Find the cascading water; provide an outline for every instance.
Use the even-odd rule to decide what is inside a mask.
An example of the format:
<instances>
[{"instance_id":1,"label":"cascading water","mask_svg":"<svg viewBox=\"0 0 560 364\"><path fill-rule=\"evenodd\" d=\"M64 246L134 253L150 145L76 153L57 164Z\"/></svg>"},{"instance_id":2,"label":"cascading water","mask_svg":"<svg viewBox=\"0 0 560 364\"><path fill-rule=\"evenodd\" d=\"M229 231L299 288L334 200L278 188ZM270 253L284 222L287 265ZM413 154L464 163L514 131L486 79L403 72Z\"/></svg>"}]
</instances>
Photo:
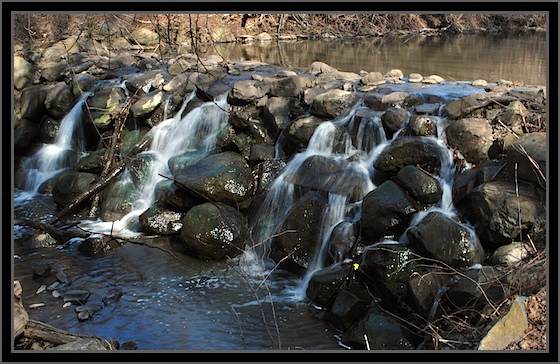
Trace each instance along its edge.
<instances>
[{"instance_id":1,"label":"cascading water","mask_svg":"<svg viewBox=\"0 0 560 364\"><path fill-rule=\"evenodd\" d=\"M42 184L75 163L84 151L82 128L82 124L83 106L91 92L87 92L80 96L78 100L68 113L65 115L61 121L58 132L52 144L45 144L32 156L25 162L24 169L27 171L23 185L23 190L15 200L15 202L27 200L37 194Z\"/></svg>"},{"instance_id":2,"label":"cascading water","mask_svg":"<svg viewBox=\"0 0 560 364\"><path fill-rule=\"evenodd\" d=\"M138 158L146 158L149 162L140 186L138 186L139 196L134 202L129 213L117 221L82 221L82 227L92 231L101 232L111 232L118 235L138 235L137 218L155 202L155 185L167 177L172 178L168 163L170 158L183 153L189 153L189 164L197 162L209 154L215 147L217 138L227 125L228 115L227 92L220 96L213 101L207 102L193 110L183 117L182 115L188 104L197 94L194 90L184 101L179 111L171 118L167 119L150 129L147 136L152 139L149 150L138 154ZM127 184L132 184L130 170L127 169L122 175L120 183Z\"/></svg>"}]
</instances>

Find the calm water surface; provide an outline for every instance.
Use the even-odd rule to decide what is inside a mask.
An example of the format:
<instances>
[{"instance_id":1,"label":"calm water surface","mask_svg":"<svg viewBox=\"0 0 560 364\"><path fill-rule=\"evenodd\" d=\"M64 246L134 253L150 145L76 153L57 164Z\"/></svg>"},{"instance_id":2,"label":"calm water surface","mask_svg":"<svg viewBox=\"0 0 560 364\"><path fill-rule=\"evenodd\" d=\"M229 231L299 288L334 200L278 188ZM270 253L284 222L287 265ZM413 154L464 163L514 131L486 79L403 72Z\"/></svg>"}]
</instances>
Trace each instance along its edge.
<instances>
[{"instance_id":1,"label":"calm water surface","mask_svg":"<svg viewBox=\"0 0 560 364\"><path fill-rule=\"evenodd\" d=\"M501 79L520 82L532 85L545 85L547 68L546 39L546 32L529 32L520 34L469 34L449 36L436 36L410 35L399 38L364 38L357 40L338 40L326 41L316 40L257 42L242 44L216 44L216 51L226 59L237 60L256 60L275 65L291 68L307 68L313 61L322 61L342 71L357 72L364 70L369 72L376 71L384 73L394 68L401 69L406 77L414 72L427 76L435 73L449 81L472 81L481 78L493 83Z\"/></svg>"}]
</instances>

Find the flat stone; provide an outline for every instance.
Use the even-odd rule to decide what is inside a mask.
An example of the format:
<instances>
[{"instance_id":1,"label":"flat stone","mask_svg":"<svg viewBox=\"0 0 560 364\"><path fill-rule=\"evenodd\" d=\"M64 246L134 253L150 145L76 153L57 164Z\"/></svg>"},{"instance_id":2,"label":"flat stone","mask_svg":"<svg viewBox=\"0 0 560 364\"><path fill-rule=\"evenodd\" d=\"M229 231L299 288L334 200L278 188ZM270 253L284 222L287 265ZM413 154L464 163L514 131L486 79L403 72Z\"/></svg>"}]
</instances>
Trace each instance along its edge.
<instances>
[{"instance_id":1,"label":"flat stone","mask_svg":"<svg viewBox=\"0 0 560 364\"><path fill-rule=\"evenodd\" d=\"M523 337L525 331L528 327L528 324L526 310L524 302L526 297L521 296L514 301L508 313L499 319L492 327L480 342L477 348L479 350L503 350L511 343Z\"/></svg>"}]
</instances>

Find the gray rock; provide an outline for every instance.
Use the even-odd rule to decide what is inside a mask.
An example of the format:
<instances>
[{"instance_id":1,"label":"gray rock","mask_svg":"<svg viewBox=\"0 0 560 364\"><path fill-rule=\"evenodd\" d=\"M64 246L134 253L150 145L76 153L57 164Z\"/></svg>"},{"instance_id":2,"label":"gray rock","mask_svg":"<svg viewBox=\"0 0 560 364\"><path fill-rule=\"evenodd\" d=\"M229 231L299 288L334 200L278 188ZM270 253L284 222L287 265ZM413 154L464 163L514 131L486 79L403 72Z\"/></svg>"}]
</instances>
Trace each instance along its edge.
<instances>
[{"instance_id":1,"label":"gray rock","mask_svg":"<svg viewBox=\"0 0 560 364\"><path fill-rule=\"evenodd\" d=\"M447 291L447 296L451 302L459 307L482 307L490 302L497 302L506 295L505 288L500 279L504 274L492 267L486 266L466 270L459 278L457 282Z\"/></svg>"},{"instance_id":2,"label":"gray rock","mask_svg":"<svg viewBox=\"0 0 560 364\"><path fill-rule=\"evenodd\" d=\"M413 135L420 136L437 136L437 122L433 118L422 116L417 115L410 118L408 126Z\"/></svg>"},{"instance_id":3,"label":"gray rock","mask_svg":"<svg viewBox=\"0 0 560 364\"><path fill-rule=\"evenodd\" d=\"M69 343L56 346L47 350L77 351L78 350L92 351L107 350L107 349L98 339L94 338L83 338Z\"/></svg>"},{"instance_id":4,"label":"gray rock","mask_svg":"<svg viewBox=\"0 0 560 364\"><path fill-rule=\"evenodd\" d=\"M476 118L469 118L467 119L462 119L450 122L445 131L448 143L452 148L456 148L464 157L469 163L479 163L490 158L489 153L494 141L492 133L492 128L488 120Z\"/></svg>"},{"instance_id":5,"label":"gray rock","mask_svg":"<svg viewBox=\"0 0 560 364\"><path fill-rule=\"evenodd\" d=\"M546 184L547 145L547 132L536 132L522 135L507 148L507 167L510 175L526 181L536 183L544 188Z\"/></svg>"},{"instance_id":6,"label":"gray rock","mask_svg":"<svg viewBox=\"0 0 560 364\"><path fill-rule=\"evenodd\" d=\"M543 197L538 192L534 185L520 184L516 187L515 182L486 182L474 189L470 196L473 211L478 222L477 233L484 241L498 245L503 245L518 237L521 232L530 229L544 213Z\"/></svg>"},{"instance_id":7,"label":"gray rock","mask_svg":"<svg viewBox=\"0 0 560 364\"><path fill-rule=\"evenodd\" d=\"M70 290L65 292L63 298L64 302L70 302L74 304L82 305L86 303L92 293L88 290L80 289L76 289L74 290Z\"/></svg>"},{"instance_id":8,"label":"gray rock","mask_svg":"<svg viewBox=\"0 0 560 364\"><path fill-rule=\"evenodd\" d=\"M514 300L509 310L504 316L500 317L497 321L492 323L487 333L479 343L476 350L504 350L509 344L523 338L528 327L528 322L525 304L526 297L521 296Z\"/></svg>"},{"instance_id":9,"label":"gray rock","mask_svg":"<svg viewBox=\"0 0 560 364\"><path fill-rule=\"evenodd\" d=\"M312 103L310 111L312 115L333 119L345 114L358 100L356 94L351 92L338 89L334 89L316 96Z\"/></svg>"},{"instance_id":10,"label":"gray rock","mask_svg":"<svg viewBox=\"0 0 560 364\"><path fill-rule=\"evenodd\" d=\"M65 82L59 82L50 87L46 90L47 94L45 100L45 106L50 115L58 118L62 118L66 114L70 107L74 97L70 88Z\"/></svg>"},{"instance_id":11,"label":"gray rock","mask_svg":"<svg viewBox=\"0 0 560 364\"><path fill-rule=\"evenodd\" d=\"M521 242L512 242L512 243L501 246L496 249L492 254L490 261L492 265L512 266L518 263L522 260L528 257L533 250L529 244Z\"/></svg>"}]
</instances>

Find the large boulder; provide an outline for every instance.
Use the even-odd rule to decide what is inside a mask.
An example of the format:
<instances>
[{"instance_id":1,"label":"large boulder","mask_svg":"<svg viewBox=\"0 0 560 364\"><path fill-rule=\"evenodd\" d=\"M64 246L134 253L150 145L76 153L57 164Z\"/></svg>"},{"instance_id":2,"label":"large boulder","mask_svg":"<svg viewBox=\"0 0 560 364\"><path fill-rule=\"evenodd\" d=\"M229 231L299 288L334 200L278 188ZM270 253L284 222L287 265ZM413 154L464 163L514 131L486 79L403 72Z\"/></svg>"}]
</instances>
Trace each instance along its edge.
<instances>
[{"instance_id":1,"label":"large boulder","mask_svg":"<svg viewBox=\"0 0 560 364\"><path fill-rule=\"evenodd\" d=\"M398 237L407 229L413 217L420 209L419 205L401 188L389 179L370 192L363 198L362 205L362 213L361 222L364 235L369 238L373 242L379 241L384 237Z\"/></svg>"},{"instance_id":2,"label":"large boulder","mask_svg":"<svg viewBox=\"0 0 560 364\"><path fill-rule=\"evenodd\" d=\"M359 100L355 93L338 89L334 89L319 95L313 100L310 111L312 115L313 115L329 119L334 119L348 112L353 105Z\"/></svg>"},{"instance_id":3,"label":"large boulder","mask_svg":"<svg viewBox=\"0 0 560 364\"><path fill-rule=\"evenodd\" d=\"M50 115L55 117L62 118L66 114L70 107L74 97L70 88L65 82L58 82L52 86L47 89L47 94L45 100L45 106Z\"/></svg>"},{"instance_id":4,"label":"large boulder","mask_svg":"<svg viewBox=\"0 0 560 364\"><path fill-rule=\"evenodd\" d=\"M478 222L477 233L485 242L500 245L507 244L524 232L529 231L545 213L544 198L544 193L533 184L508 182L486 182L474 189L470 195L473 212Z\"/></svg>"},{"instance_id":5,"label":"large boulder","mask_svg":"<svg viewBox=\"0 0 560 364\"><path fill-rule=\"evenodd\" d=\"M441 165L441 161L443 150L432 137L400 137L383 149L374 163L374 168L389 177L394 176L398 173L400 169L407 165L416 165L431 173L437 171Z\"/></svg>"},{"instance_id":6,"label":"large boulder","mask_svg":"<svg viewBox=\"0 0 560 364\"><path fill-rule=\"evenodd\" d=\"M90 173L82 172L66 171L59 174L56 178L53 187L52 194L57 205L63 207L73 202L78 196L87 191L93 186L97 179L96 175Z\"/></svg>"},{"instance_id":7,"label":"large boulder","mask_svg":"<svg viewBox=\"0 0 560 364\"><path fill-rule=\"evenodd\" d=\"M205 197L211 201L229 204L234 206L247 200L252 196L255 186L255 182L251 170L246 161L240 154L233 152L224 152L211 155L195 163L178 170L175 173L175 182L178 188L192 191Z\"/></svg>"},{"instance_id":8,"label":"large boulder","mask_svg":"<svg viewBox=\"0 0 560 364\"><path fill-rule=\"evenodd\" d=\"M118 221L131 211L135 201L140 198L140 192L135 188L133 183L129 180L120 180L112 183L104 189L101 200L100 209L101 217L103 221Z\"/></svg>"},{"instance_id":9,"label":"large boulder","mask_svg":"<svg viewBox=\"0 0 560 364\"><path fill-rule=\"evenodd\" d=\"M389 137L402 128L408 123L410 117L410 113L405 109L398 107L392 107L387 109L381 117L382 122L386 133Z\"/></svg>"},{"instance_id":10,"label":"large boulder","mask_svg":"<svg viewBox=\"0 0 560 364\"><path fill-rule=\"evenodd\" d=\"M187 250L202 258L207 259L219 260L228 258L232 258L240 254L244 247L244 242L246 227L245 217L239 211L232 207L221 203L206 202L190 209L185 215L182 220L183 226L179 232L181 240Z\"/></svg>"},{"instance_id":11,"label":"large boulder","mask_svg":"<svg viewBox=\"0 0 560 364\"><path fill-rule=\"evenodd\" d=\"M519 179L539 184L544 187L546 186L547 141L547 132L536 132L522 135L507 148L507 167L511 176L517 176Z\"/></svg>"},{"instance_id":12,"label":"large boulder","mask_svg":"<svg viewBox=\"0 0 560 364\"><path fill-rule=\"evenodd\" d=\"M439 182L436 178L417 167L412 165L407 165L400 170L397 174L398 183L417 201L423 204L435 204L442 198L442 189Z\"/></svg>"},{"instance_id":13,"label":"large boulder","mask_svg":"<svg viewBox=\"0 0 560 364\"><path fill-rule=\"evenodd\" d=\"M473 118L451 121L445 131L448 143L451 147L456 148L464 157L469 163L477 163L489 159L489 151L494 142L492 134L492 128L489 121L485 119Z\"/></svg>"},{"instance_id":14,"label":"large boulder","mask_svg":"<svg viewBox=\"0 0 560 364\"><path fill-rule=\"evenodd\" d=\"M444 214L436 211L428 213L418 224L410 228L407 232L407 236L415 251L421 254L427 253L429 257L439 260L454 268L465 267L483 263L485 258L485 253L479 240L474 231Z\"/></svg>"},{"instance_id":15,"label":"large boulder","mask_svg":"<svg viewBox=\"0 0 560 364\"><path fill-rule=\"evenodd\" d=\"M334 264L314 272L311 277L306 292L307 297L320 307L327 308L331 307L340 289L350 274L352 269L350 264Z\"/></svg>"},{"instance_id":16,"label":"large boulder","mask_svg":"<svg viewBox=\"0 0 560 364\"><path fill-rule=\"evenodd\" d=\"M311 191L299 199L293 207L289 210L287 217L276 232L277 234L271 242L270 251L270 258L277 262L281 268L290 271L299 275L303 275L313 260L320 243L319 239L322 215L323 210L327 204L327 200L319 192Z\"/></svg>"}]
</instances>

